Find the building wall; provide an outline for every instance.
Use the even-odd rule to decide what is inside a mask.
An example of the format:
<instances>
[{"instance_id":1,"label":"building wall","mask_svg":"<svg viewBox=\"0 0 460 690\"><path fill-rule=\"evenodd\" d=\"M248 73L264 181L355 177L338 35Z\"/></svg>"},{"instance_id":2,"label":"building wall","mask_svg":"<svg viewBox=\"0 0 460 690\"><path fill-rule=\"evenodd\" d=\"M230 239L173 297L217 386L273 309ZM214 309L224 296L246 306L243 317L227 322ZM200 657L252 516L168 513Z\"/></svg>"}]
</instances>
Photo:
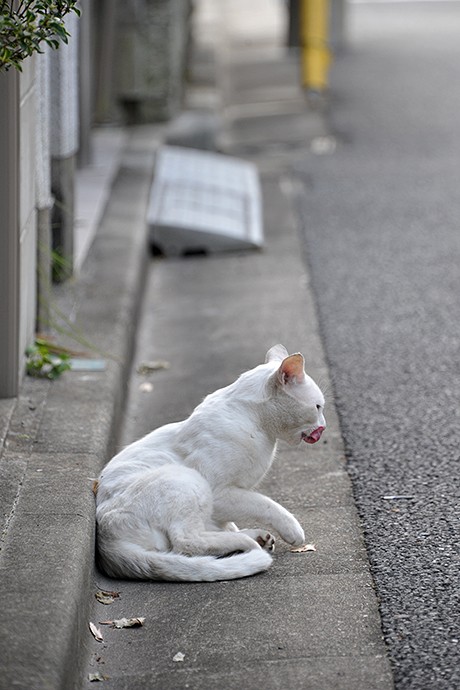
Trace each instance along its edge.
<instances>
[{"instance_id":1,"label":"building wall","mask_svg":"<svg viewBox=\"0 0 460 690\"><path fill-rule=\"evenodd\" d=\"M69 263L62 280L72 275L73 261L75 169L80 140L79 114L80 84L85 99L83 140L87 143L82 162L90 162L90 134L92 101L98 102L98 90L111 99L112 107L104 109L109 114L122 107L127 120L148 121L175 116L181 104L191 0L133 0L129 4L128 21L123 25L125 5L121 0L81 0L81 10L88 13L84 22L71 12L65 21L70 35L69 42L47 56L35 55L23 61L21 75L13 70L0 74L0 397L13 397L17 395L25 364L25 349L34 342L38 314L38 327L46 327L49 321L47 310L36 307L51 296L50 255L51 235L53 247ZM81 78L78 33L81 28L83 35L81 44L85 54L85 79ZM90 23L93 17L98 19L95 27Z\"/></svg>"},{"instance_id":2,"label":"building wall","mask_svg":"<svg viewBox=\"0 0 460 690\"><path fill-rule=\"evenodd\" d=\"M19 222L18 218L19 212L19 75L11 70L0 74L0 397L14 397L18 392L19 369L18 355L19 323Z\"/></svg>"},{"instance_id":3,"label":"building wall","mask_svg":"<svg viewBox=\"0 0 460 690\"><path fill-rule=\"evenodd\" d=\"M0 74L0 130L0 323L0 397L13 397L17 394L24 368L26 347L32 343L35 330L36 300L36 255L37 249L36 232L35 191L35 126L36 122L35 101L35 57L24 60L22 74L11 71Z\"/></svg>"}]
</instances>

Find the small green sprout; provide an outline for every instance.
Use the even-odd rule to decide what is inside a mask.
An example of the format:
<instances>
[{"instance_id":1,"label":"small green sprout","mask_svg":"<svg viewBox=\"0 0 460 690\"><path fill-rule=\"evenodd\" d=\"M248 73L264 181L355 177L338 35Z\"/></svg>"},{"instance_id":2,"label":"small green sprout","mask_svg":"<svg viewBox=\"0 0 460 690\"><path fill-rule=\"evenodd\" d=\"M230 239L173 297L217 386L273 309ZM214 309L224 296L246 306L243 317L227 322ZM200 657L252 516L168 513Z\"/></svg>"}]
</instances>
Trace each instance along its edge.
<instances>
[{"instance_id":1,"label":"small green sprout","mask_svg":"<svg viewBox=\"0 0 460 690\"><path fill-rule=\"evenodd\" d=\"M50 343L42 339L36 339L34 345L30 347L26 350L26 370L28 375L40 378L45 378L53 380L57 378L64 372L71 369L70 359L70 355L62 351L58 354L52 351L53 347Z\"/></svg>"}]
</instances>

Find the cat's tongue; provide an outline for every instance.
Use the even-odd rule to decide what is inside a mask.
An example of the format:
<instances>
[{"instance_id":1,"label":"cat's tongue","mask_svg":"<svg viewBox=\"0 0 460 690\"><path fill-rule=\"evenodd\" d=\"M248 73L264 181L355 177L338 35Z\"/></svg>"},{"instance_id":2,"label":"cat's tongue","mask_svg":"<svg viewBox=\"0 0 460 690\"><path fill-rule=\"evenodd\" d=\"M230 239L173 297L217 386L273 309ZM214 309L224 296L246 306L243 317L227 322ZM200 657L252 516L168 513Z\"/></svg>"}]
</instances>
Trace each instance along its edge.
<instances>
[{"instance_id":1,"label":"cat's tongue","mask_svg":"<svg viewBox=\"0 0 460 690\"><path fill-rule=\"evenodd\" d=\"M304 435L303 439L306 443L313 444L320 440L322 434L325 428L321 426L316 429L309 435L308 436Z\"/></svg>"}]
</instances>

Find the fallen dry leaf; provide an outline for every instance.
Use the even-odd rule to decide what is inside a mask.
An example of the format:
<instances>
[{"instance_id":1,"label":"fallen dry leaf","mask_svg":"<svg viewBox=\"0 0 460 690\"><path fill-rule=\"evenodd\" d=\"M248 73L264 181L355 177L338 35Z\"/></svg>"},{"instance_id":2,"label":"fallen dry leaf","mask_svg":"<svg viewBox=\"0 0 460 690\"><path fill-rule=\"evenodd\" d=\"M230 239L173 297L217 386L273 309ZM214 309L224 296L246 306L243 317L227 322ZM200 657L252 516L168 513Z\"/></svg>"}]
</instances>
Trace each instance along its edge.
<instances>
[{"instance_id":1,"label":"fallen dry leaf","mask_svg":"<svg viewBox=\"0 0 460 690\"><path fill-rule=\"evenodd\" d=\"M101 642L103 642L103 637L101 631L97 628L95 624L91 622L89 622L89 626L90 630L96 641Z\"/></svg>"},{"instance_id":2,"label":"fallen dry leaf","mask_svg":"<svg viewBox=\"0 0 460 690\"><path fill-rule=\"evenodd\" d=\"M146 374L157 371L162 370L166 370L170 368L170 363L165 360L152 360L154 361L142 362L137 368L137 373L142 374Z\"/></svg>"},{"instance_id":3,"label":"fallen dry leaf","mask_svg":"<svg viewBox=\"0 0 460 690\"><path fill-rule=\"evenodd\" d=\"M95 598L101 603L105 605L112 604L116 598L119 598L119 592L109 591L98 590L95 594Z\"/></svg>"},{"instance_id":4,"label":"fallen dry leaf","mask_svg":"<svg viewBox=\"0 0 460 690\"><path fill-rule=\"evenodd\" d=\"M145 617L134 617L132 618L123 618L115 620L104 621L100 621L100 625L110 625L111 627L121 629L121 628L138 627L144 625Z\"/></svg>"},{"instance_id":5,"label":"fallen dry leaf","mask_svg":"<svg viewBox=\"0 0 460 690\"><path fill-rule=\"evenodd\" d=\"M311 551L316 551L316 547L315 544L304 544L300 546L289 549L291 553L303 553Z\"/></svg>"},{"instance_id":6,"label":"fallen dry leaf","mask_svg":"<svg viewBox=\"0 0 460 690\"><path fill-rule=\"evenodd\" d=\"M185 654L181 652L177 652L173 658L173 661L176 662L183 662L185 658Z\"/></svg>"},{"instance_id":7,"label":"fallen dry leaf","mask_svg":"<svg viewBox=\"0 0 460 690\"><path fill-rule=\"evenodd\" d=\"M94 673L89 673L88 676L88 680L91 682L104 681L108 680L108 676L104 676L104 675L98 672Z\"/></svg>"},{"instance_id":8,"label":"fallen dry leaf","mask_svg":"<svg viewBox=\"0 0 460 690\"><path fill-rule=\"evenodd\" d=\"M92 487L93 494L96 496L97 495L97 491L98 489L99 483L98 479L94 479L96 480L93 480Z\"/></svg>"}]
</instances>

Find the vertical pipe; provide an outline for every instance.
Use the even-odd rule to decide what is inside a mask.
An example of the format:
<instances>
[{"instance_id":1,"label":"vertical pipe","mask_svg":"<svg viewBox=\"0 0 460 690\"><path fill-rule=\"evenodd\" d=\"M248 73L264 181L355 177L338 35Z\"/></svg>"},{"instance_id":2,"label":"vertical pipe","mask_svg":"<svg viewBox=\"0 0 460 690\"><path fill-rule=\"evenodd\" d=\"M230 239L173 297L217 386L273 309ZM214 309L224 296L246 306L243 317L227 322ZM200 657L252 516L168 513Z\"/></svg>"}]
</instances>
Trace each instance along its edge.
<instances>
[{"instance_id":1,"label":"vertical pipe","mask_svg":"<svg viewBox=\"0 0 460 690\"><path fill-rule=\"evenodd\" d=\"M287 47L296 48L300 46L300 0L289 0L288 15Z\"/></svg>"},{"instance_id":2,"label":"vertical pipe","mask_svg":"<svg viewBox=\"0 0 460 690\"><path fill-rule=\"evenodd\" d=\"M300 24L301 32L301 64L302 84L306 89L322 92L328 87L328 71L331 60L331 56L329 48L329 0L301 0Z\"/></svg>"},{"instance_id":3,"label":"vertical pipe","mask_svg":"<svg viewBox=\"0 0 460 690\"><path fill-rule=\"evenodd\" d=\"M51 195L50 129L50 47L44 47L43 54L35 56L36 64L36 106L35 129L35 183L37 218L37 332L44 332L49 329L50 319L51 273L52 256L51 251L52 236L51 227L51 213L53 205L53 199Z\"/></svg>"},{"instance_id":4,"label":"vertical pipe","mask_svg":"<svg viewBox=\"0 0 460 690\"><path fill-rule=\"evenodd\" d=\"M115 104L114 87L115 60L118 47L116 44L118 0L100 0L95 3L96 19L96 50L95 73L94 118L97 123L109 122L114 119ZM132 11L133 3L128 3L128 11Z\"/></svg>"},{"instance_id":5,"label":"vertical pipe","mask_svg":"<svg viewBox=\"0 0 460 690\"><path fill-rule=\"evenodd\" d=\"M74 216L76 155L79 147L78 76L78 17L72 13L65 18L66 27L72 37L67 44L59 46L59 50L51 52L51 105L50 109L51 125L50 149L52 160L52 191L55 201L52 220L53 240L53 249L61 260L54 262L54 279L59 282L67 279L72 275L74 266Z\"/></svg>"},{"instance_id":6,"label":"vertical pipe","mask_svg":"<svg viewBox=\"0 0 460 690\"><path fill-rule=\"evenodd\" d=\"M79 93L79 137L78 166L82 167L90 165L92 161L91 132L93 113L93 88L92 77L94 68L92 48L93 42L92 4L93 0L81 0L81 12L78 35L79 45L78 75Z\"/></svg>"}]
</instances>

